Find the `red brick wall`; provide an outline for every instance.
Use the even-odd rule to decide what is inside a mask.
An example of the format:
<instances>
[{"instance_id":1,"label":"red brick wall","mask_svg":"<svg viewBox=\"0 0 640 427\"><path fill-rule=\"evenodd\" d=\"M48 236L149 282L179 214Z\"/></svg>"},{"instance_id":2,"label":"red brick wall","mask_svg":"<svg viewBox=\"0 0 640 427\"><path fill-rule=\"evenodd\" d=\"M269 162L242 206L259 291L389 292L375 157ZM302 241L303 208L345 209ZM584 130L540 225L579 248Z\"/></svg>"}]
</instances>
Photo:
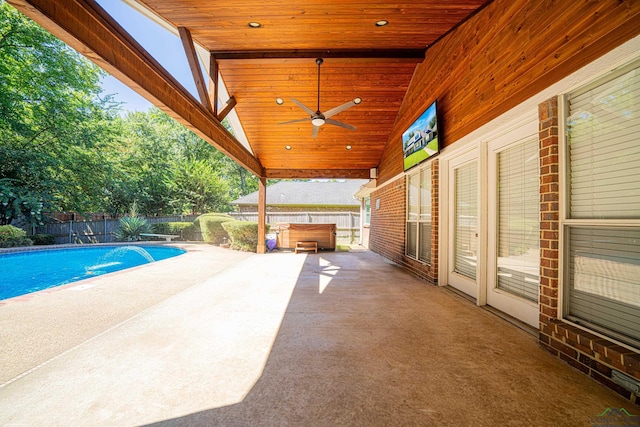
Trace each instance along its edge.
<instances>
[{"instance_id":1,"label":"red brick wall","mask_svg":"<svg viewBox=\"0 0 640 427\"><path fill-rule=\"evenodd\" d=\"M540 321L539 342L542 347L565 362L637 404L640 403L640 398L633 393L614 383L611 379L612 370L616 369L640 381L640 354L563 321L559 317L558 306L559 302L558 295L561 279L559 275L559 203L560 199L559 186L559 165L558 152L559 148L558 127L558 99L555 97L539 104L540 178L540 236L541 258L540 283Z\"/></svg>"},{"instance_id":2,"label":"red brick wall","mask_svg":"<svg viewBox=\"0 0 640 427\"><path fill-rule=\"evenodd\" d=\"M406 208L406 178L401 178L391 182L371 194L371 224L369 240L369 249L387 258L403 267L413 274L424 279L433 284L437 284L438 242L438 164L437 160L431 163L432 179L432 234L431 238L432 262L428 265L405 256ZM376 208L379 199L380 207Z\"/></svg>"},{"instance_id":3,"label":"red brick wall","mask_svg":"<svg viewBox=\"0 0 640 427\"><path fill-rule=\"evenodd\" d=\"M379 189L371 193L371 214L370 225L369 248L373 251L401 265L404 252L405 228L406 191L405 180L406 179L402 178L391 182Z\"/></svg>"}]
</instances>

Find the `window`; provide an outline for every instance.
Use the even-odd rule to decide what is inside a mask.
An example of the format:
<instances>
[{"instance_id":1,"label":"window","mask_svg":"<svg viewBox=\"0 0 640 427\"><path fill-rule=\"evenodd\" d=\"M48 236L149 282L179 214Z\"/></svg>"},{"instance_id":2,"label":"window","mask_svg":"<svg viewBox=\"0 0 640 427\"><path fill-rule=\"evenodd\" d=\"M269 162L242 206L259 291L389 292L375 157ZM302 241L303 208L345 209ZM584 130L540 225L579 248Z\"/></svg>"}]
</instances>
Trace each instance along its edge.
<instances>
[{"instance_id":1,"label":"window","mask_svg":"<svg viewBox=\"0 0 640 427\"><path fill-rule=\"evenodd\" d=\"M477 221L478 217L477 208L477 164L474 160L456 169L454 174L455 198L455 226L454 271L462 275L475 280L476 276L477 254L477 240L478 234Z\"/></svg>"},{"instance_id":2,"label":"window","mask_svg":"<svg viewBox=\"0 0 640 427\"><path fill-rule=\"evenodd\" d=\"M640 60L568 95L565 102L567 113L566 125L567 181L568 188L567 215L564 221L565 254L566 258L564 314L566 318L629 344L640 347Z\"/></svg>"},{"instance_id":3,"label":"window","mask_svg":"<svg viewBox=\"0 0 640 427\"><path fill-rule=\"evenodd\" d=\"M364 199L364 224L366 225L370 224L371 207L370 200L370 196L366 196Z\"/></svg>"},{"instance_id":4,"label":"window","mask_svg":"<svg viewBox=\"0 0 640 427\"><path fill-rule=\"evenodd\" d=\"M502 290L534 302L538 302L540 255L539 172L539 153L537 136L500 151L497 156L498 170L497 248L498 252L497 263L497 287Z\"/></svg>"},{"instance_id":5,"label":"window","mask_svg":"<svg viewBox=\"0 0 640 427\"><path fill-rule=\"evenodd\" d=\"M432 227L431 218L431 167L425 167L417 172L408 176L407 201L406 252L407 256L429 264L431 258L431 231Z\"/></svg>"}]
</instances>

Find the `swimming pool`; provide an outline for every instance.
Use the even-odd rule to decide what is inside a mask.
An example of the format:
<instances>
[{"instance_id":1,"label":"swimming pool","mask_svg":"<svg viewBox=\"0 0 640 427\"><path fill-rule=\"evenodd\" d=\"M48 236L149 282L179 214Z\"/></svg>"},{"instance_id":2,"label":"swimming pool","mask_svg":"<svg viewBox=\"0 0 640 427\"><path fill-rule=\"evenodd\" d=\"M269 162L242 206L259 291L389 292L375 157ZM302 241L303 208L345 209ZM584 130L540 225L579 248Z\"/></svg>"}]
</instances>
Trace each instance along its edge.
<instances>
[{"instance_id":1,"label":"swimming pool","mask_svg":"<svg viewBox=\"0 0 640 427\"><path fill-rule=\"evenodd\" d=\"M92 277L117 271L177 256L187 252L182 249L171 247L141 246L126 245L128 246L106 246L37 250L0 254L0 300L34 292Z\"/></svg>"}]
</instances>

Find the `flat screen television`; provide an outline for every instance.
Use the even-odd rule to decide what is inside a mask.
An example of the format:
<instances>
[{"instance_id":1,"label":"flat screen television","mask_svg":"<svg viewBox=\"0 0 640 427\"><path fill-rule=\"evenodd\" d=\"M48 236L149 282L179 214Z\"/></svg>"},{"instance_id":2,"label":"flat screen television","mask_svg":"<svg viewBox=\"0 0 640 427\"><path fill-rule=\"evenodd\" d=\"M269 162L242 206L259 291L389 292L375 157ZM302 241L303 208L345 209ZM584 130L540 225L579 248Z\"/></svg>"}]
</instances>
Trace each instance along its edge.
<instances>
[{"instance_id":1,"label":"flat screen television","mask_svg":"<svg viewBox=\"0 0 640 427\"><path fill-rule=\"evenodd\" d=\"M438 133L437 101L434 101L413 123L402 135L402 140L404 167L405 171L435 155L439 152L440 148Z\"/></svg>"}]
</instances>

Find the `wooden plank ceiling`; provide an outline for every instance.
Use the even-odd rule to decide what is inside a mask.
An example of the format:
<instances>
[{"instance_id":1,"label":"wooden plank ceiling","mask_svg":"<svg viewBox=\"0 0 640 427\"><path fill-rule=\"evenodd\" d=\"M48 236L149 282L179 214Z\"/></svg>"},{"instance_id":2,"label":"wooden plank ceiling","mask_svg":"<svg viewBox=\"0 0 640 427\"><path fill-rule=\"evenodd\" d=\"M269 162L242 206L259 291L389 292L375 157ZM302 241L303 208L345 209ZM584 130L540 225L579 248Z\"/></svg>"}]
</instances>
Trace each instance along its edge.
<instances>
[{"instance_id":1,"label":"wooden plank ceiling","mask_svg":"<svg viewBox=\"0 0 640 427\"><path fill-rule=\"evenodd\" d=\"M144 6L174 27L186 27L195 41L215 56L222 79L237 103L235 108L253 152L269 177L368 176L368 170L377 166L416 66L424 57L425 49L485 4L487 0L434 0L391 3L356 0L305 1L275 0L270 1L138 0ZM280 122L311 117L292 101L292 97L315 111L318 101L316 57L323 57L320 81L320 110L324 112L359 97L362 103L331 117L358 128L351 130L326 124L320 127L317 137L312 139L312 124L308 122L278 125ZM375 26L378 20L388 20L387 26ZM249 22L259 22L260 28L250 28ZM277 105L276 98L284 99L284 105Z\"/></svg>"}]
</instances>

